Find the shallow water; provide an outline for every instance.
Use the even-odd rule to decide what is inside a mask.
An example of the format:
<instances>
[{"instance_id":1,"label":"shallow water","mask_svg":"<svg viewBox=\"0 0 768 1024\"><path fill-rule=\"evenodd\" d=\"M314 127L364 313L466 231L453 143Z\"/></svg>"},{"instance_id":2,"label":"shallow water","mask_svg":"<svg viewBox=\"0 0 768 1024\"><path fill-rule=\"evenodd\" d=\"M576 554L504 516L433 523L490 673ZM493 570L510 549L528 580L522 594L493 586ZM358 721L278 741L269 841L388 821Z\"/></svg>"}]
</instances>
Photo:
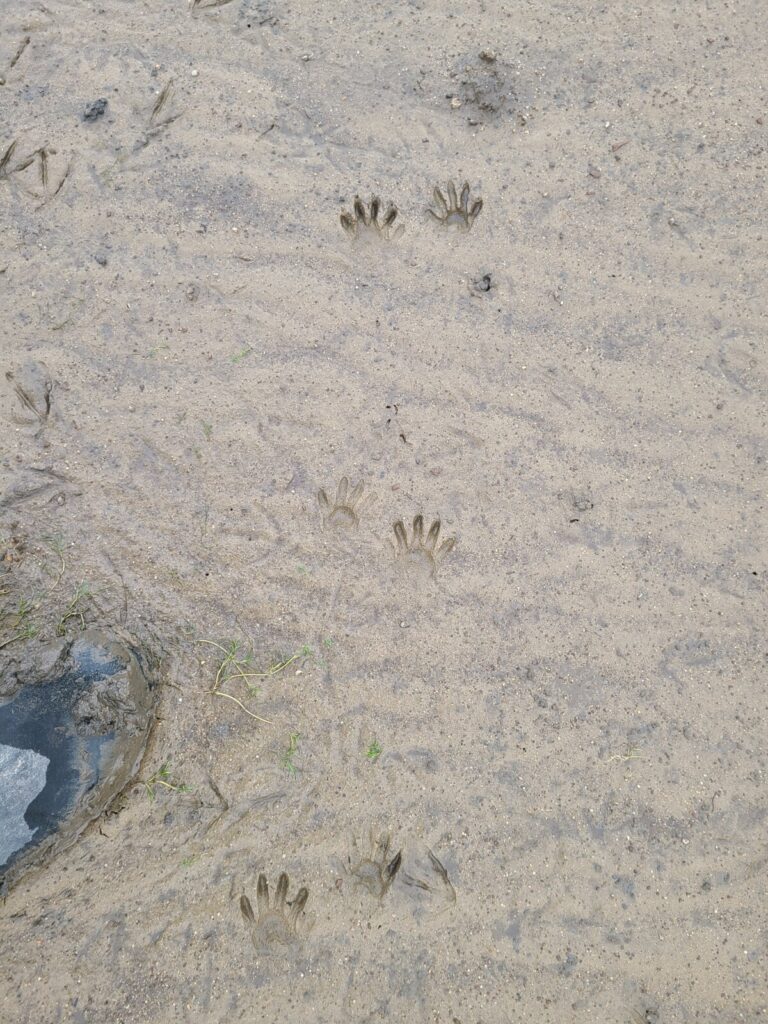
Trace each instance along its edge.
<instances>
[{"instance_id":1,"label":"shallow water","mask_svg":"<svg viewBox=\"0 0 768 1024\"><path fill-rule=\"evenodd\" d=\"M24 678L16 693L0 707L0 748L5 753L0 802L0 821L5 842L0 869L5 882L16 881L30 865L44 862L102 813L133 776L149 730L151 711L150 689L132 653L94 630L61 647L55 670L48 679ZM47 840L45 851L35 851L35 847Z\"/></svg>"},{"instance_id":2,"label":"shallow water","mask_svg":"<svg viewBox=\"0 0 768 1024\"><path fill-rule=\"evenodd\" d=\"M61 624L73 639L83 622L124 631L154 663L161 685L157 724L135 784L70 848L11 890L0 920L1 1002L14 1021L406 1021L505 1024L510 1021L753 1021L768 1009L762 956L766 745L764 696L766 363L763 348L763 117L753 71L765 62L760 6L590 6L401 3L370 11L344 3L285 6L239 0L215 8L72 3L0 13L4 139L19 138L1 189L0 323L11 325L0 348L2 643L31 622L39 634L1 648L4 684ZM260 874L274 899L283 872L290 878L281 922L307 889L291 943L254 943ZM403 236L351 239L339 219L359 197L396 205ZM471 225L434 223L434 190L465 183L482 206ZM358 883L380 867L366 846L372 830L403 856L389 887ZM438 561L414 541L416 517L457 542ZM333 516L342 478L373 498ZM82 119L99 97L108 99L102 117Z\"/></svg>"}]
</instances>

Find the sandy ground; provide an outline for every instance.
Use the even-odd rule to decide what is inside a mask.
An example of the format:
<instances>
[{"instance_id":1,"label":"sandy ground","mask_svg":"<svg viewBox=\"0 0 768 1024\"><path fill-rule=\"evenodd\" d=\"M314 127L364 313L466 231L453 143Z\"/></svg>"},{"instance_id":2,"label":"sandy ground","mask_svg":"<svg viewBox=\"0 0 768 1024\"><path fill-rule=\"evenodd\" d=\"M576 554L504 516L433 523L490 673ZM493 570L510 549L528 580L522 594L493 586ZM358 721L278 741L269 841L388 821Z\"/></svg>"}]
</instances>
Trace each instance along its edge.
<instances>
[{"instance_id":1,"label":"sandy ground","mask_svg":"<svg viewBox=\"0 0 768 1024\"><path fill-rule=\"evenodd\" d=\"M5 641L20 599L37 636L2 647L4 672L16 670L63 618L70 636L85 622L133 639L155 666L159 717L136 784L73 847L15 887L0 910L0 1016L3 1022L422 1022L426 1024L753 1022L768 1016L766 788L765 266L766 38L762 3L405 3L238 1L192 11L181 2L53 1L0 7L0 156L17 140L0 177L0 497ZM397 204L403 237L350 240L339 222L358 194ZM485 203L469 232L427 218L434 187L453 179ZM429 550L396 556L393 523L421 514L457 543L433 566ZM289 874L288 908L243 915L264 872L273 909L281 872ZM371 496L353 511L331 511L343 476ZM223 653L236 640L243 677L230 659L218 681L241 705L211 693ZM166 764L170 786L144 786ZM101 116L82 117L96 99L108 100Z\"/></svg>"}]
</instances>

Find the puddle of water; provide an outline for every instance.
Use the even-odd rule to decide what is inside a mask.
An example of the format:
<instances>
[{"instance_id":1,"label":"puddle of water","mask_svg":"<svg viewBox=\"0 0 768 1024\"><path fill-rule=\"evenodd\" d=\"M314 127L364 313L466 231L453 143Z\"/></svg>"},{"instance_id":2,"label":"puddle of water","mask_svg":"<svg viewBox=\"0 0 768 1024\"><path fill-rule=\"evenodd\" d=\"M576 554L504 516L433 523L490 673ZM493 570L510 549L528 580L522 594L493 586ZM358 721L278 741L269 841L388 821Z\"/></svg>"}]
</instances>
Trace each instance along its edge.
<instances>
[{"instance_id":1,"label":"puddle of water","mask_svg":"<svg viewBox=\"0 0 768 1024\"><path fill-rule=\"evenodd\" d=\"M0 869L6 887L30 867L40 863L57 850L73 841L87 824L97 817L134 774L144 749L152 720L152 691L136 656L124 645L93 629L63 648L49 679L29 679L0 709Z\"/></svg>"}]
</instances>

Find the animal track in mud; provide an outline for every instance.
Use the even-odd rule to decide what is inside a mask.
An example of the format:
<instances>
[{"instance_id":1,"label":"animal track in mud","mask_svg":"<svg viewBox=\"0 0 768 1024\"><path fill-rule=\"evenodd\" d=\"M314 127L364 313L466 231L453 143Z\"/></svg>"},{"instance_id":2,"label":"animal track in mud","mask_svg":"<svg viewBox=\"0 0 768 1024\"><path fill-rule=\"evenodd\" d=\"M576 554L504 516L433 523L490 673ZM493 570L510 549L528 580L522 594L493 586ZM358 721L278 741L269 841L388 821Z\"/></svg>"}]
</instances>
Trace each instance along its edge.
<instances>
[{"instance_id":1,"label":"animal track in mud","mask_svg":"<svg viewBox=\"0 0 768 1024\"><path fill-rule=\"evenodd\" d=\"M456 892L450 880L446 869L430 848L425 848L425 855L415 860L411 867L413 874L404 871L402 875L402 881L409 886L432 898L445 909L456 902Z\"/></svg>"},{"instance_id":2,"label":"animal track in mud","mask_svg":"<svg viewBox=\"0 0 768 1024\"><path fill-rule=\"evenodd\" d=\"M43 206L58 195L69 175L72 161L68 161L62 172L51 174L51 157L57 157L57 150L45 144L14 164L14 159L18 140L14 140L7 148L0 159L0 180L10 180L12 175L20 174L35 163L37 167L37 175L40 185L39 191L29 185L23 187L26 193L36 199L41 199ZM57 177L58 181L54 188L53 182Z\"/></svg>"},{"instance_id":3,"label":"animal track in mud","mask_svg":"<svg viewBox=\"0 0 768 1024\"><path fill-rule=\"evenodd\" d=\"M11 175L21 172L30 166L35 160L36 152L22 159L17 163L13 163L18 143L18 138L10 143L0 158L0 180L9 179Z\"/></svg>"},{"instance_id":4,"label":"animal track in mud","mask_svg":"<svg viewBox=\"0 0 768 1024\"><path fill-rule=\"evenodd\" d=\"M407 570L434 577L443 561L456 545L456 538L451 536L438 545L441 523L439 519L434 520L425 539L423 515L419 514L413 519L412 536L409 542L406 527L401 519L393 525L396 541L395 553L398 560Z\"/></svg>"},{"instance_id":5,"label":"animal track in mud","mask_svg":"<svg viewBox=\"0 0 768 1024\"><path fill-rule=\"evenodd\" d=\"M389 889L401 866L402 860L402 851L398 851L390 860L390 850L391 838L388 832L377 833L372 828L369 839L369 852L367 856L361 856L355 837L351 841L351 846L344 869L347 875L353 880L354 884L366 890L373 896L382 899Z\"/></svg>"},{"instance_id":6,"label":"animal track in mud","mask_svg":"<svg viewBox=\"0 0 768 1024\"><path fill-rule=\"evenodd\" d=\"M576 490L572 489L558 492L558 498L566 505L570 517L568 522L572 524L580 521L580 516L590 511L594 508L594 502L592 498L591 493L588 489Z\"/></svg>"},{"instance_id":7,"label":"animal track in mud","mask_svg":"<svg viewBox=\"0 0 768 1024\"><path fill-rule=\"evenodd\" d=\"M449 181L447 187L448 199L437 185L433 191L433 198L438 211L428 208L427 213L436 221L446 227L456 227L464 231L469 231L483 207L483 198L477 198L469 206L470 187L467 181L463 184L459 198L454 181Z\"/></svg>"},{"instance_id":8,"label":"animal track in mud","mask_svg":"<svg viewBox=\"0 0 768 1024\"><path fill-rule=\"evenodd\" d=\"M360 515L369 502L372 495L364 493L364 485L362 481L358 482L353 489L349 491L349 479L344 475L340 480L337 487L335 500L331 501L324 489L319 489L317 497L322 512L324 526L328 526L344 528L356 528L359 524Z\"/></svg>"},{"instance_id":9,"label":"animal track in mud","mask_svg":"<svg viewBox=\"0 0 768 1024\"><path fill-rule=\"evenodd\" d=\"M398 208L390 203L380 222L381 202L378 196L372 196L368 211L360 198L356 195L353 206L354 216L345 211L341 213L340 220L341 226L352 239L360 239L366 237L374 239L378 238L390 241L397 239L404 232L403 224L395 226L394 222L398 215Z\"/></svg>"},{"instance_id":10,"label":"animal track in mud","mask_svg":"<svg viewBox=\"0 0 768 1024\"><path fill-rule=\"evenodd\" d=\"M240 907L243 918L250 929L252 942L257 952L264 952L275 946L291 946L300 940L299 925L309 894L306 886L300 889L293 901L287 901L289 885L288 875L284 871L279 878L273 902L270 906L269 886L265 875L261 873L258 878L257 887L257 914L255 915L248 895L242 894L240 898Z\"/></svg>"},{"instance_id":11,"label":"animal track in mud","mask_svg":"<svg viewBox=\"0 0 768 1024\"><path fill-rule=\"evenodd\" d=\"M532 98L531 90L522 85L519 70L490 50L483 50L477 55L462 57L451 73L451 77L457 84L458 106L466 112L467 120L470 125L485 124L514 117L520 126L526 125L529 117Z\"/></svg>"},{"instance_id":12,"label":"animal track in mud","mask_svg":"<svg viewBox=\"0 0 768 1024\"><path fill-rule=\"evenodd\" d=\"M28 362L18 372L6 371L6 378L12 386L23 411L24 416L12 416L13 421L20 425L37 427L37 435L45 428L52 414L52 397L55 384L43 363Z\"/></svg>"},{"instance_id":13,"label":"animal track in mud","mask_svg":"<svg viewBox=\"0 0 768 1024\"><path fill-rule=\"evenodd\" d=\"M8 72L11 72L15 68L31 41L31 36L27 35L22 38L15 52L11 58L8 67ZM5 75L0 75L0 86L7 84Z\"/></svg>"},{"instance_id":14,"label":"animal track in mud","mask_svg":"<svg viewBox=\"0 0 768 1024\"><path fill-rule=\"evenodd\" d=\"M42 508L46 505L63 506L70 497L76 497L82 494L72 479L49 466L33 467L15 473L8 487L0 495L0 509L11 508L33 502L32 508Z\"/></svg>"}]
</instances>

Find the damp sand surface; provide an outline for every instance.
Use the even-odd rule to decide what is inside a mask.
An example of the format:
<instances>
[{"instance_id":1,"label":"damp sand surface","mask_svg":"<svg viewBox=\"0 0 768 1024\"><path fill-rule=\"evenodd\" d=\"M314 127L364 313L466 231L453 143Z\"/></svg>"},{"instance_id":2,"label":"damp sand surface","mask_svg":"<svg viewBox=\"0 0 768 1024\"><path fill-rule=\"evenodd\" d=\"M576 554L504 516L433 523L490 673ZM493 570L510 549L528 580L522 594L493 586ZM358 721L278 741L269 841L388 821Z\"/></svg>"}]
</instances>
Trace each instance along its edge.
<instances>
[{"instance_id":1,"label":"damp sand surface","mask_svg":"<svg viewBox=\"0 0 768 1024\"><path fill-rule=\"evenodd\" d=\"M766 614L765 97L757 70L767 63L761 4L462 4L284 4L255 0L145 5L54 1L0 9L0 363L1 670L12 677L57 630L119 629L154 667L158 720L136 780L76 844L18 882L0 909L0 1018L9 1022L460 1022L753 1022L766 1013ZM380 231L356 219L355 195L381 198Z\"/></svg>"}]
</instances>

